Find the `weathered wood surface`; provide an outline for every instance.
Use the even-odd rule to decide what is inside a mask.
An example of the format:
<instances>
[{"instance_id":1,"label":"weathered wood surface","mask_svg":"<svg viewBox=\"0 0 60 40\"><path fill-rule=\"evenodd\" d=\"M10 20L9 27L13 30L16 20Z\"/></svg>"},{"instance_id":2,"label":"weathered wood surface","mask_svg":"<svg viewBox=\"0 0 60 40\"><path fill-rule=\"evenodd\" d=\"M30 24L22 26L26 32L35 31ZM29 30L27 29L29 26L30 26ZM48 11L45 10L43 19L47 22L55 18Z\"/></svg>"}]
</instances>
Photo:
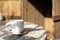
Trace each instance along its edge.
<instances>
[{"instance_id":1,"label":"weathered wood surface","mask_svg":"<svg viewBox=\"0 0 60 40\"><path fill-rule=\"evenodd\" d=\"M39 12L29 1L25 0L23 2L24 6L22 7L24 8L23 11L23 16L24 14L23 18L25 21L32 22L41 26L44 26L44 16L42 15L43 14Z\"/></svg>"},{"instance_id":2,"label":"weathered wood surface","mask_svg":"<svg viewBox=\"0 0 60 40\"><path fill-rule=\"evenodd\" d=\"M22 11L22 4L21 0L17 1L0 1L0 7L1 11L0 12L3 13L4 16L9 17L13 15L14 16L19 16L20 18Z\"/></svg>"},{"instance_id":3,"label":"weathered wood surface","mask_svg":"<svg viewBox=\"0 0 60 40\"><path fill-rule=\"evenodd\" d=\"M35 23L41 26L44 26L44 17L32 4L26 0L19 0L17 1L0 1L0 6L2 10L1 11L6 18L9 19L12 15L12 17L16 17L17 16L22 18L26 21Z\"/></svg>"}]
</instances>

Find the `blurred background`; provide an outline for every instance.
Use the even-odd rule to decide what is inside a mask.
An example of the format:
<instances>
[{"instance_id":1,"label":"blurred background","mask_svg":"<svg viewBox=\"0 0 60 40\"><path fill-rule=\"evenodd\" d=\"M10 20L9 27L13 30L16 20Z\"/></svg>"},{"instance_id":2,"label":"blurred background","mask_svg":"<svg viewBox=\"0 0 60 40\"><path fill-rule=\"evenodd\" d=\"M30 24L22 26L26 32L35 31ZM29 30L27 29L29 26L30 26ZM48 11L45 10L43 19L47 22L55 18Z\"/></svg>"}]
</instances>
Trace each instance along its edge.
<instances>
[{"instance_id":1,"label":"blurred background","mask_svg":"<svg viewBox=\"0 0 60 40\"><path fill-rule=\"evenodd\" d=\"M58 39L60 36L60 31L59 33L60 28L59 30L60 26L59 23L60 25L60 0L0 0L0 13L4 14L2 15L5 16L6 20L19 19L24 19L24 21L31 22L39 25L44 27L48 32L49 30L49 32L52 36L54 38Z\"/></svg>"}]
</instances>

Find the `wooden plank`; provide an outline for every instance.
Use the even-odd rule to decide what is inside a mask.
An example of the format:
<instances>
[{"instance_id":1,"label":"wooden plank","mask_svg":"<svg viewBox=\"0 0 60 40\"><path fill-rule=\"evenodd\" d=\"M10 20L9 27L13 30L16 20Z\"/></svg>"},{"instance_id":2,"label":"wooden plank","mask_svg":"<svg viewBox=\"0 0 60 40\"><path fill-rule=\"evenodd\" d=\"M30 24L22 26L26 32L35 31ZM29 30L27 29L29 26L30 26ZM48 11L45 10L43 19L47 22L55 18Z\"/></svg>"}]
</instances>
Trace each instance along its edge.
<instances>
[{"instance_id":1,"label":"wooden plank","mask_svg":"<svg viewBox=\"0 0 60 40\"><path fill-rule=\"evenodd\" d=\"M53 26L53 22L52 18L45 18L45 24L44 22L45 26L45 30L48 31L48 35L47 36L49 40L53 40L54 38L53 34L54 30Z\"/></svg>"},{"instance_id":2,"label":"wooden plank","mask_svg":"<svg viewBox=\"0 0 60 40\"><path fill-rule=\"evenodd\" d=\"M23 0L23 18L25 22L27 20L26 15L27 17L26 12L26 7L27 3L26 5L26 0Z\"/></svg>"},{"instance_id":3,"label":"wooden plank","mask_svg":"<svg viewBox=\"0 0 60 40\"><path fill-rule=\"evenodd\" d=\"M21 0L17 1L2 1L4 2L3 9L3 15L9 16L10 17L12 15L17 16L21 16L22 8Z\"/></svg>"},{"instance_id":4,"label":"wooden plank","mask_svg":"<svg viewBox=\"0 0 60 40\"><path fill-rule=\"evenodd\" d=\"M43 15L40 12L38 12L38 10L32 4L26 0L26 2L27 4L26 5L24 4L26 7L24 7L24 14L23 15L24 15L24 20L28 21L29 22L35 23L39 25L45 25L43 24L44 22L43 21L45 20L43 20L44 18ZM25 11L26 10L26 11ZM41 17L41 18L40 18ZM43 23L42 23L43 22Z\"/></svg>"}]
</instances>

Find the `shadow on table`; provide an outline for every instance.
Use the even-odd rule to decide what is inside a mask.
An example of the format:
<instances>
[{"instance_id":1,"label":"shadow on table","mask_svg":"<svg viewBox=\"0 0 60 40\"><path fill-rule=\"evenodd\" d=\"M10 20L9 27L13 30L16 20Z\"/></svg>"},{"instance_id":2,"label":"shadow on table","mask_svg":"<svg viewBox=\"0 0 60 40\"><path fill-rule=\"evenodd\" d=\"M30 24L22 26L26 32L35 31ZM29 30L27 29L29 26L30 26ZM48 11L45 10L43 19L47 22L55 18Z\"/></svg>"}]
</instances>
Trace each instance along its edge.
<instances>
[{"instance_id":1,"label":"shadow on table","mask_svg":"<svg viewBox=\"0 0 60 40\"><path fill-rule=\"evenodd\" d=\"M36 38L25 36L18 36L10 35L12 36L7 36L2 39L9 40L35 40Z\"/></svg>"},{"instance_id":2,"label":"shadow on table","mask_svg":"<svg viewBox=\"0 0 60 40\"><path fill-rule=\"evenodd\" d=\"M6 36L2 38L5 40L36 40L38 38L35 38L27 36L22 36L10 35L11 36ZM42 30L44 29L36 29L30 28L26 28L29 32L32 31Z\"/></svg>"},{"instance_id":3,"label":"shadow on table","mask_svg":"<svg viewBox=\"0 0 60 40\"><path fill-rule=\"evenodd\" d=\"M0 28L0 37L4 36L8 34L8 31L7 30L3 30L7 27L3 26L1 27Z\"/></svg>"},{"instance_id":4,"label":"shadow on table","mask_svg":"<svg viewBox=\"0 0 60 40\"><path fill-rule=\"evenodd\" d=\"M0 34L0 37L7 35L7 31L3 30L0 30L2 34Z\"/></svg>"},{"instance_id":5,"label":"shadow on table","mask_svg":"<svg viewBox=\"0 0 60 40\"><path fill-rule=\"evenodd\" d=\"M39 29L31 28L24 28L30 32L33 31L44 30L44 28L37 28Z\"/></svg>"}]
</instances>

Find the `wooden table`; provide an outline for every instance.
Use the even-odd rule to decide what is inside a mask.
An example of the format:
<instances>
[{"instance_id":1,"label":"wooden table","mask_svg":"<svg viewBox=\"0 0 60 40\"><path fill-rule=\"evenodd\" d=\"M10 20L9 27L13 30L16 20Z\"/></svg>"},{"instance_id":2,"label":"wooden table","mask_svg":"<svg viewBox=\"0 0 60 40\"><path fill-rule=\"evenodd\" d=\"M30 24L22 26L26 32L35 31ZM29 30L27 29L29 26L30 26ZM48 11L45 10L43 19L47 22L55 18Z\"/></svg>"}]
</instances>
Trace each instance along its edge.
<instances>
[{"instance_id":1,"label":"wooden table","mask_svg":"<svg viewBox=\"0 0 60 40\"><path fill-rule=\"evenodd\" d=\"M29 33L25 35L21 36L9 35L7 34L9 27L5 27L4 25L0 27L0 40L45 40L46 38L46 34L47 36L46 31L45 29L44 31L44 28L35 24L28 22L24 22L24 29L25 27L28 31L29 29Z\"/></svg>"}]
</instances>

